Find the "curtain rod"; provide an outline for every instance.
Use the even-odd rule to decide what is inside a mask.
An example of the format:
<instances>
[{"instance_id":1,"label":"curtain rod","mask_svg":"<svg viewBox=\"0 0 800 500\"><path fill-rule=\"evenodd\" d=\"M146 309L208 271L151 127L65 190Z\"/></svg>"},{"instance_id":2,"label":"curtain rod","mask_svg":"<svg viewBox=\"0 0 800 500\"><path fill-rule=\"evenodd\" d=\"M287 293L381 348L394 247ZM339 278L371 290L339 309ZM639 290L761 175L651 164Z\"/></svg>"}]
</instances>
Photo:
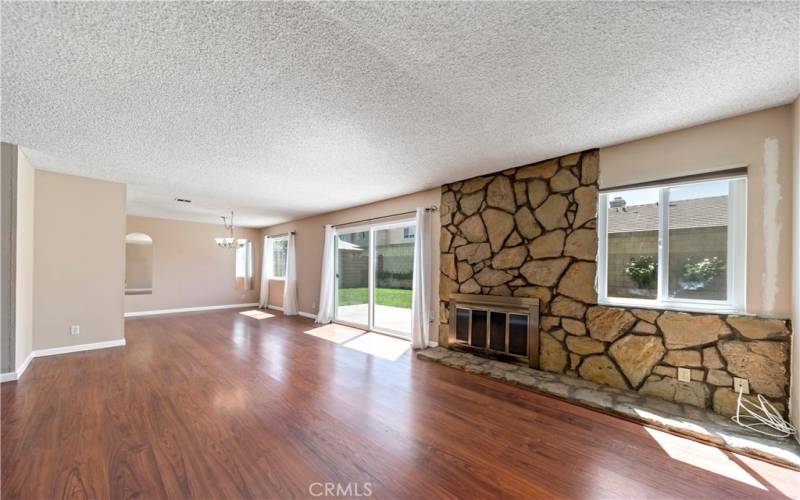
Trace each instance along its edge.
<instances>
[{"instance_id":1,"label":"curtain rod","mask_svg":"<svg viewBox=\"0 0 800 500\"><path fill-rule=\"evenodd\" d=\"M296 234L296 232L294 231L290 231L286 233L281 233L273 235L266 235L266 237L271 238L273 238L287 236L290 234Z\"/></svg>"},{"instance_id":2,"label":"curtain rod","mask_svg":"<svg viewBox=\"0 0 800 500\"><path fill-rule=\"evenodd\" d=\"M405 215L415 214L416 210L386 215L382 216L359 220L343 223L332 225L332 227L336 227L371 221ZM438 210L438 207L434 205L434 206L424 208L427 211L434 211Z\"/></svg>"},{"instance_id":3,"label":"curtain rod","mask_svg":"<svg viewBox=\"0 0 800 500\"><path fill-rule=\"evenodd\" d=\"M663 186L667 185L718 179L722 180L727 177L743 176L748 174L748 166L743 164L729 168L701 173L658 180L641 182L632 184L604 188L599 190L600 193L604 193L629 190L657 186Z\"/></svg>"}]
</instances>

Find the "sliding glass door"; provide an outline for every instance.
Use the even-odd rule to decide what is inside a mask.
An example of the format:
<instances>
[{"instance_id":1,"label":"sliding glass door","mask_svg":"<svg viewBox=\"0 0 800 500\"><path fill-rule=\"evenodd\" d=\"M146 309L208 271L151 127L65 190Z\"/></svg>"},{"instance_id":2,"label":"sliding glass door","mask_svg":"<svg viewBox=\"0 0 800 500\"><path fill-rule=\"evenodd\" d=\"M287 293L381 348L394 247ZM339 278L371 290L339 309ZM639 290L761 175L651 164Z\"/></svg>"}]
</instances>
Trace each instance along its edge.
<instances>
[{"instance_id":1,"label":"sliding glass door","mask_svg":"<svg viewBox=\"0 0 800 500\"><path fill-rule=\"evenodd\" d=\"M394 223L377 225L339 233L336 238L336 320L342 323L376 331L409 338L411 331L411 313L415 225L412 220Z\"/></svg>"}]
</instances>

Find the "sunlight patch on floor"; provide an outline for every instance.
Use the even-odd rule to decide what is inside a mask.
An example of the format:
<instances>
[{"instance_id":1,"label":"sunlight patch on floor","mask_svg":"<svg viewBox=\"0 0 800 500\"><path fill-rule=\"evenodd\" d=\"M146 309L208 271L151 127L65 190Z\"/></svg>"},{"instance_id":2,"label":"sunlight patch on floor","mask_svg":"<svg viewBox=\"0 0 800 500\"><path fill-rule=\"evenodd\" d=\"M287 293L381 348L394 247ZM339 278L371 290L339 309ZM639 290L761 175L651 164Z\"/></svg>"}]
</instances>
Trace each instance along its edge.
<instances>
[{"instance_id":1,"label":"sunlight patch on floor","mask_svg":"<svg viewBox=\"0 0 800 500\"><path fill-rule=\"evenodd\" d=\"M701 443L660 431L644 427L648 433L672 459L680 461L687 464L763 490L768 489L743 468L732 460L722 450Z\"/></svg>"},{"instance_id":2,"label":"sunlight patch on floor","mask_svg":"<svg viewBox=\"0 0 800 500\"><path fill-rule=\"evenodd\" d=\"M748 469L762 481L767 483L787 498L800 498L800 480L792 482L786 481L784 475L785 471L782 467L775 465L753 458L745 456L736 456L736 460L741 464L743 468Z\"/></svg>"},{"instance_id":3,"label":"sunlight patch on floor","mask_svg":"<svg viewBox=\"0 0 800 500\"><path fill-rule=\"evenodd\" d=\"M365 333L366 331L334 323L330 323L307 331L304 333L311 335L339 344L343 344Z\"/></svg>"},{"instance_id":4,"label":"sunlight patch on floor","mask_svg":"<svg viewBox=\"0 0 800 500\"><path fill-rule=\"evenodd\" d=\"M395 361L410 349L411 345L409 341L377 333L369 332L355 338L344 344L343 346L391 361Z\"/></svg>"},{"instance_id":5,"label":"sunlight patch on floor","mask_svg":"<svg viewBox=\"0 0 800 500\"><path fill-rule=\"evenodd\" d=\"M243 311L238 313L258 320L272 318L275 316L260 310L249 310L247 311Z\"/></svg>"},{"instance_id":6,"label":"sunlight patch on floor","mask_svg":"<svg viewBox=\"0 0 800 500\"><path fill-rule=\"evenodd\" d=\"M411 348L410 342L399 338L367 331L335 323L332 323L303 332L331 342L336 343L348 348L384 359L395 361Z\"/></svg>"}]
</instances>

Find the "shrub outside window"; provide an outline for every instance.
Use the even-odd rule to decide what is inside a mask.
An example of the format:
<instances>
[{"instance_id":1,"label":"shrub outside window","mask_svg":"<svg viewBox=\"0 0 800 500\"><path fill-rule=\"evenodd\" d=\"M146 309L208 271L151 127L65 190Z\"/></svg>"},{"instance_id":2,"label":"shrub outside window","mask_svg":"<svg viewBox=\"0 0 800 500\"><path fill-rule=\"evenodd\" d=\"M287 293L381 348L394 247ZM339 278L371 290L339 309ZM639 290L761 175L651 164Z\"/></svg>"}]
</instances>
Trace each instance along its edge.
<instances>
[{"instance_id":1,"label":"shrub outside window","mask_svg":"<svg viewBox=\"0 0 800 500\"><path fill-rule=\"evenodd\" d=\"M598 261L598 301L603 304L726 312L744 312L745 280L746 177L739 176L727 178L604 192L600 194L598 217L599 250Z\"/></svg>"}]
</instances>

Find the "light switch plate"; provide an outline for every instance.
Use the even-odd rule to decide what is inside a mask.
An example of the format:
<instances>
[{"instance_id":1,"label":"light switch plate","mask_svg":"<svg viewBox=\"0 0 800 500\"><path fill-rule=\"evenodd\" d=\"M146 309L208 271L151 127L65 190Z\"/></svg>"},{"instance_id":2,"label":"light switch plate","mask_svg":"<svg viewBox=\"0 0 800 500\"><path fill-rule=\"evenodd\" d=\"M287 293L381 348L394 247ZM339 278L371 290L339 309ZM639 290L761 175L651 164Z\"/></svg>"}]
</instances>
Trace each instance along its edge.
<instances>
[{"instance_id":1,"label":"light switch plate","mask_svg":"<svg viewBox=\"0 0 800 500\"><path fill-rule=\"evenodd\" d=\"M749 383L747 379L742 378L734 377L733 381L734 391L738 394L740 391L741 386L743 394L749 394Z\"/></svg>"},{"instance_id":2,"label":"light switch plate","mask_svg":"<svg viewBox=\"0 0 800 500\"><path fill-rule=\"evenodd\" d=\"M679 367L678 370L678 380L682 382L690 382L691 380L691 370L687 368L683 368Z\"/></svg>"},{"instance_id":3,"label":"light switch plate","mask_svg":"<svg viewBox=\"0 0 800 500\"><path fill-rule=\"evenodd\" d=\"M70 330L70 334L72 335L76 335L80 334L80 325L71 325Z\"/></svg>"}]
</instances>

